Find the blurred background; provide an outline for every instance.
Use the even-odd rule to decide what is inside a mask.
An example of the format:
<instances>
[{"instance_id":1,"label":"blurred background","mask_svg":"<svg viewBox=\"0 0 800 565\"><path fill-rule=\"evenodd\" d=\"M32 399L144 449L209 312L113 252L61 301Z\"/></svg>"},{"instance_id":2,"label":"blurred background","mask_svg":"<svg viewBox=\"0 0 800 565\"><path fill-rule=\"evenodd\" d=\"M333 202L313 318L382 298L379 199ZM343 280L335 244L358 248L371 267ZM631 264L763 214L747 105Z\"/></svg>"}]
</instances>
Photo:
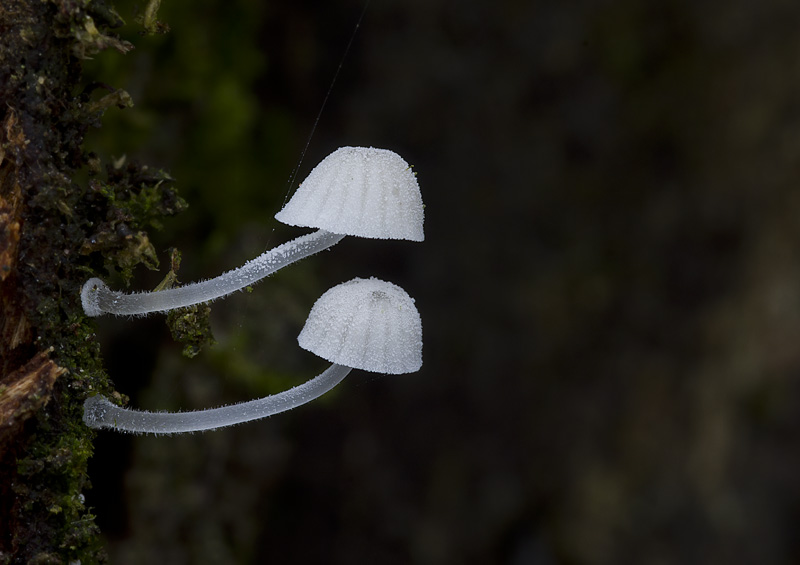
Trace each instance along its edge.
<instances>
[{"instance_id":1,"label":"blurred background","mask_svg":"<svg viewBox=\"0 0 800 565\"><path fill-rule=\"evenodd\" d=\"M158 17L172 28L169 34L143 38L133 20L143 3L116 0L127 25L119 32L137 46L130 54L105 53L87 63L87 77L129 91L136 107L110 111L87 145L107 161L124 156L169 170L190 208L150 234L161 259L160 272L137 271L131 289L153 288L168 271L170 246L184 252L179 277L185 282L216 275L306 231L280 225L273 216L315 164L340 145L370 145L395 150L416 167L426 207L425 243L346 239L331 250L286 269L253 289L211 306L216 345L187 360L161 318L97 321L106 363L117 387L138 408L170 410L204 408L263 396L303 382L327 366L294 341L313 302L328 288L357 276L376 276L401 285L416 299L424 326L424 366L417 374L388 377L357 371L325 398L284 415L218 432L167 438L98 434L87 500L106 536L112 563L653 564L800 563L800 223L800 4L792 0L486 1L372 0L347 52L364 4L359 1L165 0ZM341 69L307 149L306 143L340 62Z\"/></svg>"}]
</instances>

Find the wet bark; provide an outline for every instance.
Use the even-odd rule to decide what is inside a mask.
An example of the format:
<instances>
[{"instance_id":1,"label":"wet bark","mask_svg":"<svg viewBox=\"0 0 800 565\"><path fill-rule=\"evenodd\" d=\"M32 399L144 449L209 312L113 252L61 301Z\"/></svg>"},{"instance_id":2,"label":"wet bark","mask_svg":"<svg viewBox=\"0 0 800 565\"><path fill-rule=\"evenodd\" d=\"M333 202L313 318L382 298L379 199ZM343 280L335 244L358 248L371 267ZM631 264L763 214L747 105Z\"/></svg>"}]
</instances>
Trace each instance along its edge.
<instances>
[{"instance_id":1,"label":"wet bark","mask_svg":"<svg viewBox=\"0 0 800 565\"><path fill-rule=\"evenodd\" d=\"M81 421L83 400L94 391L110 393L93 330L80 307L79 288L91 274L126 273L140 262L156 263L145 227L157 216L176 213L182 205L165 174L142 165L121 163L107 166L81 148L87 128L97 126L107 107L131 105L130 98L121 90L83 83L82 60L108 47L125 54L133 46L116 38L111 30L123 22L105 3L91 0L4 0L0 5L0 312L0 563L94 563L106 560L93 517L85 506L83 492L90 487L86 472L93 434Z\"/></svg>"}]
</instances>

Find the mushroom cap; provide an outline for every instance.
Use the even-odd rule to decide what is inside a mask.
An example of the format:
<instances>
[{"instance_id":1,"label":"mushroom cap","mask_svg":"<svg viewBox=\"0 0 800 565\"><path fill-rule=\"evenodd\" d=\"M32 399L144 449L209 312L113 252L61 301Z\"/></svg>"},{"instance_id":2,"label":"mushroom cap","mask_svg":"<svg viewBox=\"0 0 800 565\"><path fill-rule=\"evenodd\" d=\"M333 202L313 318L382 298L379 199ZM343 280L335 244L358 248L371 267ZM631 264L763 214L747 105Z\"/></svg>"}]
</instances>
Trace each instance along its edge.
<instances>
[{"instance_id":1,"label":"mushroom cap","mask_svg":"<svg viewBox=\"0 0 800 565\"><path fill-rule=\"evenodd\" d=\"M412 299L401 287L375 278L365 279L357 278L331 288L316 301L298 338L299 346L333 363L363 370L389 374L400 374L418 371L422 364L422 332L421 319Z\"/></svg>"},{"instance_id":2,"label":"mushroom cap","mask_svg":"<svg viewBox=\"0 0 800 565\"><path fill-rule=\"evenodd\" d=\"M300 185L291 199L274 218L289 225L317 228L340 234L382 239L404 239L423 242L423 205L416 176L407 162L390 150L360 147L343 147L335 151L320 162Z\"/></svg>"}]
</instances>

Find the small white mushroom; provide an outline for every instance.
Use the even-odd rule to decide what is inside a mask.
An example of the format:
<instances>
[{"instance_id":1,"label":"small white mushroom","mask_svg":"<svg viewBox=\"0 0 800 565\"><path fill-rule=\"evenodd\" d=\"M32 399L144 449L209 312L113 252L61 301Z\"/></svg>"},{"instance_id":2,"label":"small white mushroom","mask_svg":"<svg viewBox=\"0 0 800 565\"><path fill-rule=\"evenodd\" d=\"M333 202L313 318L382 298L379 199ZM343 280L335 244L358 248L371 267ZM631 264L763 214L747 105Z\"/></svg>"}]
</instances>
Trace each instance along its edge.
<instances>
[{"instance_id":1,"label":"small white mushroom","mask_svg":"<svg viewBox=\"0 0 800 565\"><path fill-rule=\"evenodd\" d=\"M415 175L410 166L398 154L385 149L357 147L344 147L335 151L316 166L297 190L292 198L274 218L288 225L319 228L336 233L371 238L423 241L423 205Z\"/></svg>"},{"instance_id":2,"label":"small white mushroom","mask_svg":"<svg viewBox=\"0 0 800 565\"><path fill-rule=\"evenodd\" d=\"M316 232L296 238L269 251L239 267L212 279L162 291L127 294L112 290L99 278L91 278L82 286L81 301L87 316L98 316L107 313L118 315L145 315L149 313L167 311L217 299L247 287L291 263L335 245L346 235L386 239L405 239L422 242L424 214L419 187L411 167L396 153L383 149L356 147L344 147L335 151L314 168L283 209L274 217L290 225L319 228Z\"/></svg>"},{"instance_id":3,"label":"small white mushroom","mask_svg":"<svg viewBox=\"0 0 800 565\"><path fill-rule=\"evenodd\" d=\"M357 278L329 289L314 305L298 338L298 342L301 347L331 362L378 373L395 374L415 372L421 367L422 334L421 321L413 300L401 287L375 278L365 279Z\"/></svg>"},{"instance_id":4,"label":"small white mushroom","mask_svg":"<svg viewBox=\"0 0 800 565\"><path fill-rule=\"evenodd\" d=\"M168 434L210 430L254 420L289 410L313 400L330 390L345 378L353 368L388 374L399 374L417 371L421 367L422 329L420 317L412 298L399 286L373 278L355 279L332 288L316 301L298 338L300 346L334 363L326 371L303 384L278 394L247 402L206 410L173 413L140 411L117 407L101 394L85 400L83 421L90 427L137 433Z\"/></svg>"}]
</instances>

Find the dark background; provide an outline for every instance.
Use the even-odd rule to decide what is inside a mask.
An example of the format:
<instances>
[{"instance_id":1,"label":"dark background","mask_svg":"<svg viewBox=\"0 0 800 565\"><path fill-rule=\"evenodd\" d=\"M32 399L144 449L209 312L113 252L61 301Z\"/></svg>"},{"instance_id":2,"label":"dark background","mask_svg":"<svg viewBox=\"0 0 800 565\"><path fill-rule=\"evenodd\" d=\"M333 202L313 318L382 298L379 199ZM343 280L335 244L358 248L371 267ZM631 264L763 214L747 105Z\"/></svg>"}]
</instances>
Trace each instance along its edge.
<instances>
[{"instance_id":1,"label":"dark background","mask_svg":"<svg viewBox=\"0 0 800 565\"><path fill-rule=\"evenodd\" d=\"M286 269L255 288L211 307L217 345L190 360L170 338L162 317L97 322L109 373L134 406L149 409L193 409L246 400L288 388L320 372L326 365L294 342L312 303L329 287L357 276L377 276L402 285L417 301L424 327L424 364L420 373L390 378L357 371L327 397L285 415L217 432L165 439L100 433L90 471L94 489L86 495L106 535L112 563L420 563L595 564L792 563L800 561L800 353L800 190L800 4L793 0L524 1L474 2L372 0L344 59L363 5L355 1L165 0L159 15L173 30L165 36L139 37L134 2L117 2L128 24L120 33L137 45L129 55L104 54L86 64L94 78L131 92L136 108L110 112L88 146L106 159L126 155L170 170L190 209L151 235L162 261L161 272L138 272L131 288L152 288L166 273L169 246L183 250L182 281L211 277L305 231L279 225L272 217L316 162L341 145L369 145L396 150L415 166L426 205L425 243L346 239L331 250ZM337 67L344 62L293 184L291 180Z\"/></svg>"}]
</instances>

